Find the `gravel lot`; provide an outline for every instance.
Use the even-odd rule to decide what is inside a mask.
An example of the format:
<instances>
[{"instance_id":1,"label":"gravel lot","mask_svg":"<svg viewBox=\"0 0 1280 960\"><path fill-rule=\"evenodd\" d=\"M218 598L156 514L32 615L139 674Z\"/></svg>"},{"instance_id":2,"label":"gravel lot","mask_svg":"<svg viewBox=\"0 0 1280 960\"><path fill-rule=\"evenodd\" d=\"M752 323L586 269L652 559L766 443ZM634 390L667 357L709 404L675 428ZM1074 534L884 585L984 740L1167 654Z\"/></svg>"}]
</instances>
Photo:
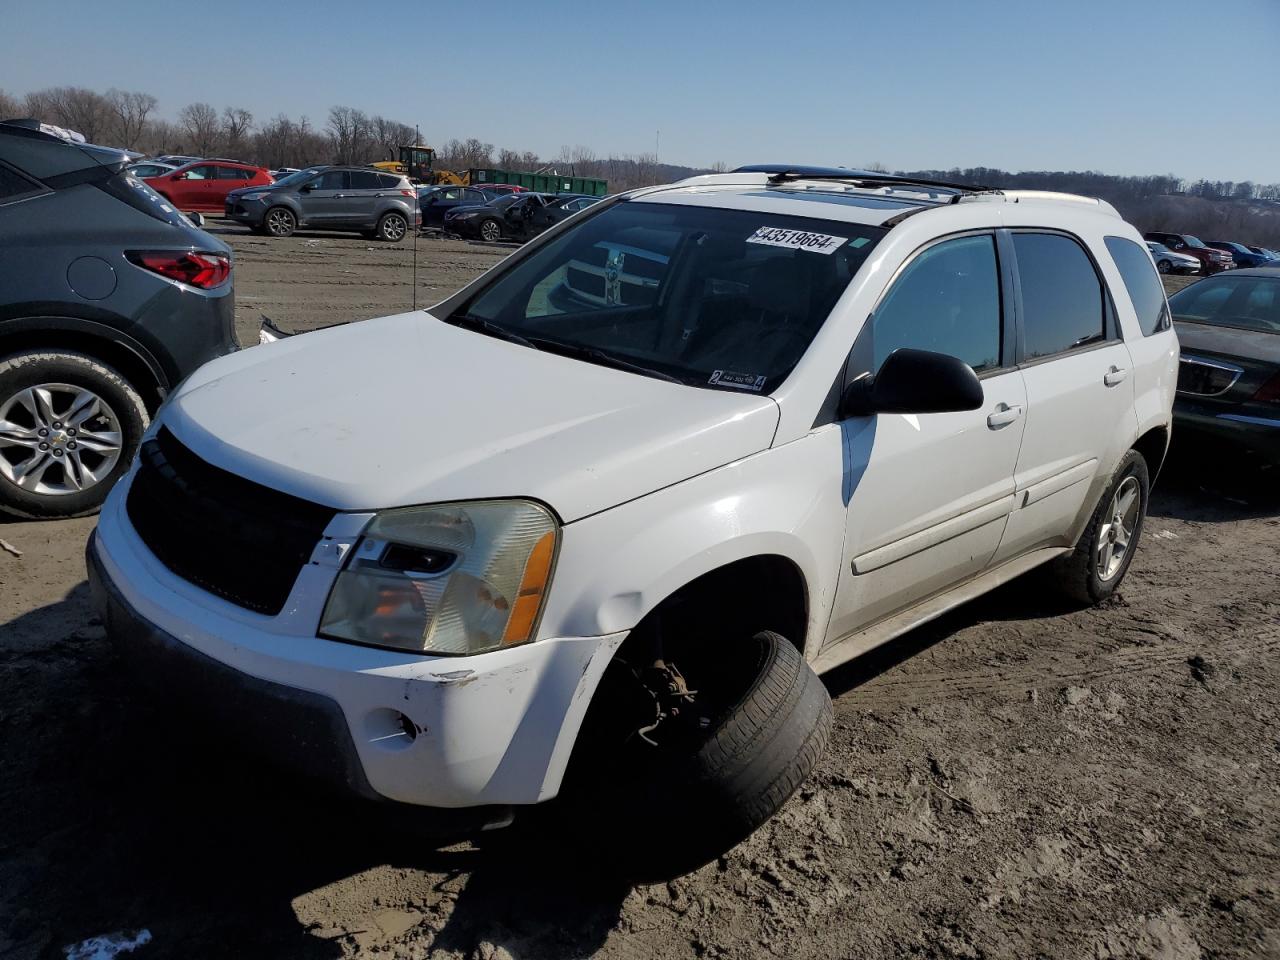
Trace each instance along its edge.
<instances>
[{"instance_id":1,"label":"gravel lot","mask_svg":"<svg viewBox=\"0 0 1280 960\"><path fill-rule=\"evenodd\" d=\"M1169 959L1280 956L1280 506L1275 479L1250 475L1233 463L1186 458L1161 479L1137 559L1120 595L1102 609L1069 610L1027 577L825 678L837 706L834 744L815 775L777 818L718 862L668 884L628 890L604 884L593 861L571 859L517 831L442 847L379 823L376 812L327 800L200 737L137 696L89 608L81 550L94 521L0 523L0 535L23 554L0 559L0 957L51 958L88 937L147 929L151 939L138 958L387 956L483 958L650 957L1155 957ZM267 241L212 222L238 250L239 336L252 343L260 312L296 330L403 310L411 304L411 249L322 234ZM457 242L421 241L417 252L420 303L434 302L507 253Z\"/></svg>"}]
</instances>

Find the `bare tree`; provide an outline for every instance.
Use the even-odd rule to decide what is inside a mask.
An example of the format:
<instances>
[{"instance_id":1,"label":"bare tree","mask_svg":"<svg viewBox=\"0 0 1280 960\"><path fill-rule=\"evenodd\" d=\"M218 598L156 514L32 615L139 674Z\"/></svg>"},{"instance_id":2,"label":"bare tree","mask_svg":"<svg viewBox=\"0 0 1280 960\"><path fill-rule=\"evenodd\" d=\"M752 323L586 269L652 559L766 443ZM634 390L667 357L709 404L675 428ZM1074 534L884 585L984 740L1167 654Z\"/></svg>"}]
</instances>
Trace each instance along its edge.
<instances>
[{"instance_id":1,"label":"bare tree","mask_svg":"<svg viewBox=\"0 0 1280 960\"><path fill-rule=\"evenodd\" d=\"M211 105L203 101L185 106L179 113L179 120L187 135L190 149L201 156L211 156L217 152L221 132L218 111Z\"/></svg>"},{"instance_id":2,"label":"bare tree","mask_svg":"<svg viewBox=\"0 0 1280 960\"><path fill-rule=\"evenodd\" d=\"M23 106L17 98L11 96L4 91L0 89L0 119L13 119L18 118L23 115Z\"/></svg>"},{"instance_id":3,"label":"bare tree","mask_svg":"<svg viewBox=\"0 0 1280 960\"><path fill-rule=\"evenodd\" d=\"M222 114L222 128L223 148L228 156L235 157L246 156L249 148L249 133L253 126L253 115L248 109L227 107Z\"/></svg>"},{"instance_id":4,"label":"bare tree","mask_svg":"<svg viewBox=\"0 0 1280 960\"><path fill-rule=\"evenodd\" d=\"M112 112L106 98L100 94L85 88L65 86L50 88L30 94L27 99L27 114L44 122L51 122L81 133L91 142L96 142L107 133L107 127L112 118Z\"/></svg>"},{"instance_id":5,"label":"bare tree","mask_svg":"<svg viewBox=\"0 0 1280 960\"><path fill-rule=\"evenodd\" d=\"M141 92L130 92L111 88L104 97L113 115L112 136L117 144L131 150L138 145L146 128L149 115L156 109L158 102L154 96Z\"/></svg>"}]
</instances>

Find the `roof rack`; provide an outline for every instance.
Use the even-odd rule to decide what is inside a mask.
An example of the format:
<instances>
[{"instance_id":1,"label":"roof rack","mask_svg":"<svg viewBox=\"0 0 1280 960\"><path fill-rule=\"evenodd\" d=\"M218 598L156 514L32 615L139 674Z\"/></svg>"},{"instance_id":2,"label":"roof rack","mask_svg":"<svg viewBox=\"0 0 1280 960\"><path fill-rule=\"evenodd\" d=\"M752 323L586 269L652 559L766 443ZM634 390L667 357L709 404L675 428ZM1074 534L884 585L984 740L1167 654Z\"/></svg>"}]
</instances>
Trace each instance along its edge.
<instances>
[{"instance_id":1,"label":"roof rack","mask_svg":"<svg viewBox=\"0 0 1280 960\"><path fill-rule=\"evenodd\" d=\"M732 172L753 172L770 174L768 182L777 184L801 180L828 180L847 183L862 187L922 187L949 191L958 197L966 194L1001 193L997 188L926 179L853 169L769 164L740 167Z\"/></svg>"}]
</instances>

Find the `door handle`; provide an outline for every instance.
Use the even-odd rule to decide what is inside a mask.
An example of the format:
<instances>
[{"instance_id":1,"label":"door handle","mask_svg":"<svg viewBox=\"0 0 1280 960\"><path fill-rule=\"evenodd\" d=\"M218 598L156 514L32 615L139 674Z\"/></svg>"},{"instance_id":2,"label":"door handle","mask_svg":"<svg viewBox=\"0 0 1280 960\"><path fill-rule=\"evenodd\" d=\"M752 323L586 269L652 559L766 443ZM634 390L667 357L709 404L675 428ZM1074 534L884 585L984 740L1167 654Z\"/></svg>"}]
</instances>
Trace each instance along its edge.
<instances>
[{"instance_id":1,"label":"door handle","mask_svg":"<svg viewBox=\"0 0 1280 960\"><path fill-rule=\"evenodd\" d=\"M1013 422L1022 415L1023 409L1021 405L1009 405L1001 402L987 418L987 424L990 429L998 429Z\"/></svg>"},{"instance_id":2,"label":"door handle","mask_svg":"<svg viewBox=\"0 0 1280 960\"><path fill-rule=\"evenodd\" d=\"M1115 386L1124 381L1128 373L1127 369L1119 368L1113 364L1104 375L1104 384L1109 387Z\"/></svg>"}]
</instances>

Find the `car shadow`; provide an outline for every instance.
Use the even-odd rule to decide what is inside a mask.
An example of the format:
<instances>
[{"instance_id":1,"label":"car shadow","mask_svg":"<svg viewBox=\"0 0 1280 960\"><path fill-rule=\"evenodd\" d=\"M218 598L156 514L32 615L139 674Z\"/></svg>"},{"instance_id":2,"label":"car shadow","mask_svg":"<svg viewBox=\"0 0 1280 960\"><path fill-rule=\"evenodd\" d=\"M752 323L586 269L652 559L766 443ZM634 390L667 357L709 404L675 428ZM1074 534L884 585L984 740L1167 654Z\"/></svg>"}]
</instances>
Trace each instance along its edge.
<instances>
[{"instance_id":1,"label":"car shadow","mask_svg":"<svg viewBox=\"0 0 1280 960\"><path fill-rule=\"evenodd\" d=\"M1150 516L1204 523L1245 520L1280 516L1280 469L1264 466L1240 456L1203 446L1173 446L1158 479L1149 510Z\"/></svg>"},{"instance_id":2,"label":"car shadow","mask_svg":"<svg viewBox=\"0 0 1280 960\"><path fill-rule=\"evenodd\" d=\"M415 927L436 947L470 955L483 941L523 945L522 955L571 957L592 955L618 920L626 886L600 882L572 860L550 858L533 828L484 834L474 845L405 829L384 818L381 807L336 798L224 746L185 717L157 708L140 692L91 612L87 584L80 583L58 602L26 614L0 627L0 810L0 954L15 957L61 956L65 946L114 931L150 930L149 957L338 957L369 943L386 943ZM404 930L379 932L375 906L304 923L294 901L366 871L391 867L429 873L413 885L412 902L396 904L394 882L372 903L403 907Z\"/></svg>"}]
</instances>

